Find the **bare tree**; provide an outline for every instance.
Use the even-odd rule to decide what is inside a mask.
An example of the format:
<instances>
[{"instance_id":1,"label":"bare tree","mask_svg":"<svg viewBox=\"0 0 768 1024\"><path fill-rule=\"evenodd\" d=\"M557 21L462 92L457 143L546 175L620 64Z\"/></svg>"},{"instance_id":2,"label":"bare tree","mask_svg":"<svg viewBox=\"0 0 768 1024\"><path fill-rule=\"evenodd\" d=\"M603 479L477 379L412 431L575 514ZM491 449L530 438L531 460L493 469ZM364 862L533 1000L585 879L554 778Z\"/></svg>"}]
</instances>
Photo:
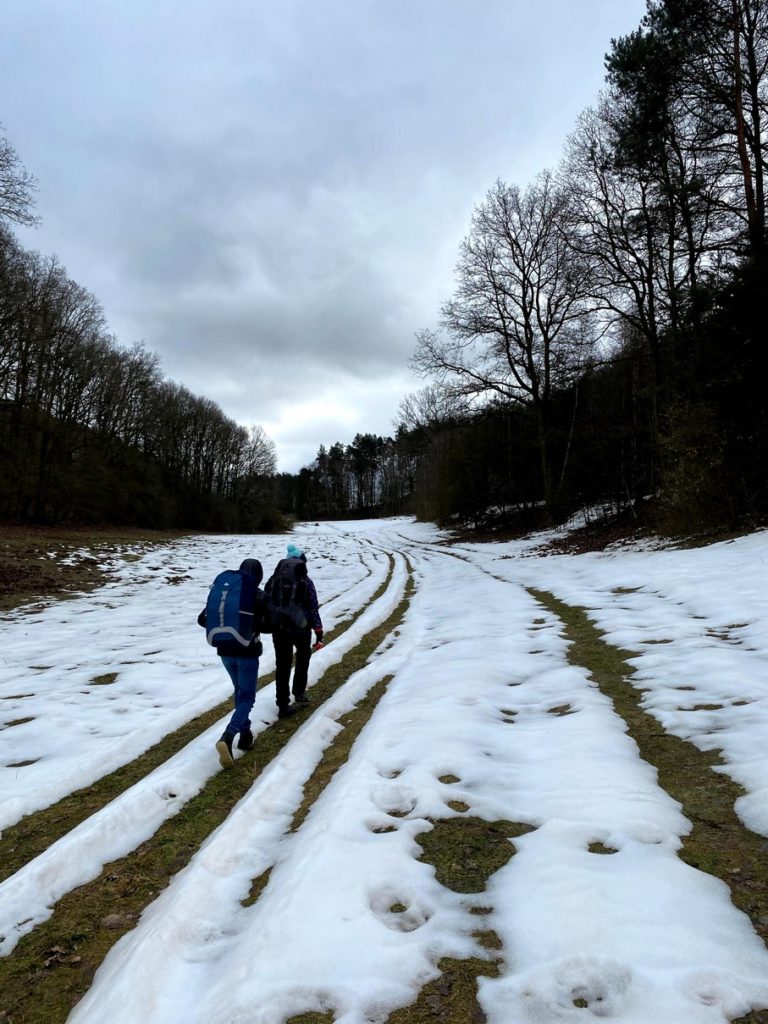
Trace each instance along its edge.
<instances>
[{"instance_id":1,"label":"bare tree","mask_svg":"<svg viewBox=\"0 0 768 1024\"><path fill-rule=\"evenodd\" d=\"M23 225L32 225L38 221L31 211L34 204L34 193L37 187L35 179L24 168L15 150L5 137L0 137L0 218Z\"/></svg>"},{"instance_id":2,"label":"bare tree","mask_svg":"<svg viewBox=\"0 0 768 1024\"><path fill-rule=\"evenodd\" d=\"M486 399L494 397L528 406L534 414L538 431L542 485L546 508L550 512L558 493L552 466L552 440L549 420L554 395L575 381L582 360L594 343L588 268L569 244L567 233L571 217L566 192L547 171L524 191L498 180L474 213L469 234L461 244L455 296L443 306L441 322L446 333L441 336L427 330L418 335L413 365L417 372L435 379L448 395Z\"/></svg>"},{"instance_id":3,"label":"bare tree","mask_svg":"<svg viewBox=\"0 0 768 1024\"><path fill-rule=\"evenodd\" d=\"M269 438L261 426L251 426L247 449L247 471L257 476L271 476L275 474L277 466L276 449L274 442Z\"/></svg>"},{"instance_id":4,"label":"bare tree","mask_svg":"<svg viewBox=\"0 0 768 1024\"><path fill-rule=\"evenodd\" d=\"M468 403L462 394L457 395L434 383L405 396L400 402L395 426L410 431L420 431L428 435L446 424L466 416L469 410Z\"/></svg>"}]
</instances>

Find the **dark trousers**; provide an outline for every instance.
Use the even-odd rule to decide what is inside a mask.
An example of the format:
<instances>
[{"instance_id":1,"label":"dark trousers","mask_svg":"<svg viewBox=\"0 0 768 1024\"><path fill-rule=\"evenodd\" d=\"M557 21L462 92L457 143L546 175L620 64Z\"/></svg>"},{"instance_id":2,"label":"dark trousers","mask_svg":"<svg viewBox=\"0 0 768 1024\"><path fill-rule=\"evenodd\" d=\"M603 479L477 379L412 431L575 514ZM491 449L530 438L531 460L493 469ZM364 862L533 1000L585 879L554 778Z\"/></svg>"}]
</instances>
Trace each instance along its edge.
<instances>
[{"instance_id":1,"label":"dark trousers","mask_svg":"<svg viewBox=\"0 0 768 1024\"><path fill-rule=\"evenodd\" d=\"M295 697L302 697L306 689L308 669L311 653L311 629L289 633L275 632L272 636L276 662L276 702L279 708L286 708L290 702L291 689ZM294 651L296 655L292 687L290 685L290 677Z\"/></svg>"}]
</instances>

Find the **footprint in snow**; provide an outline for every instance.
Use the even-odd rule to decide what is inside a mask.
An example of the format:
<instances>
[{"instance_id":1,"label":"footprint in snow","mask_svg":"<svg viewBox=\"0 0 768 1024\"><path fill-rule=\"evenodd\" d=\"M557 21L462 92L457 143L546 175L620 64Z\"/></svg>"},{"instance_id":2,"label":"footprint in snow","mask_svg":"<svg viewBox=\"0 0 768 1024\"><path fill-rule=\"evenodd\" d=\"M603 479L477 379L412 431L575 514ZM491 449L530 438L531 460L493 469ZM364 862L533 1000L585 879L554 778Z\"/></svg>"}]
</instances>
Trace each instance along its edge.
<instances>
[{"instance_id":1,"label":"footprint in snow","mask_svg":"<svg viewBox=\"0 0 768 1024\"><path fill-rule=\"evenodd\" d=\"M393 888L384 888L373 892L369 898L369 904L373 912L385 926L391 930L403 932L410 932L416 930L428 921L431 916L431 911L422 903L407 896Z\"/></svg>"}]
</instances>

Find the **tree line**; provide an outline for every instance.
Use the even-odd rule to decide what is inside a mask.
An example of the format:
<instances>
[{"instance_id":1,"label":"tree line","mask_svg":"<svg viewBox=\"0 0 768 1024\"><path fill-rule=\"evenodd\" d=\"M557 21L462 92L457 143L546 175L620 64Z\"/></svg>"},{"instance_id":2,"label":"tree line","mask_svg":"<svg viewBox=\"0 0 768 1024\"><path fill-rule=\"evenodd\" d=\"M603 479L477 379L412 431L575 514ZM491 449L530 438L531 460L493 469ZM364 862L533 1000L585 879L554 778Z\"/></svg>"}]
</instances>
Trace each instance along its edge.
<instances>
[{"instance_id":1,"label":"tree line","mask_svg":"<svg viewBox=\"0 0 768 1024\"><path fill-rule=\"evenodd\" d=\"M606 84L595 105L582 113L566 143L562 163L523 186L498 179L476 208L458 254L455 289L441 309L437 328L419 331L413 365L427 385L402 403L395 439L379 439L382 481L394 454L405 451L410 493L400 492L397 506L440 521L458 517L482 523L493 517L556 521L578 505L601 502L622 510L652 495L667 525L686 528L758 520L768 511L768 425L766 411L766 219L765 200L768 39L768 0L650 0L638 29L614 41L606 58ZM360 506L354 451L346 451L346 490L322 451L310 473L308 508ZM382 489L381 508L391 510L390 494Z\"/></svg>"},{"instance_id":2,"label":"tree line","mask_svg":"<svg viewBox=\"0 0 768 1024\"><path fill-rule=\"evenodd\" d=\"M767 149L768 0L650 0L638 29L613 41L606 57L606 85L594 105L582 113L566 142L561 163L524 185L498 179L475 209L458 254L455 285L433 328L419 331L412 363L425 387L402 400L392 438L360 433L352 443L321 446L314 462L296 474L275 474L274 447L259 428L250 433L224 416L215 404L163 379L156 357L140 346L121 348L107 330L100 305L55 260L22 250L7 225L31 222L33 184L8 142L0 141L0 517L128 522L230 529L270 528L286 515L313 518L408 512L440 521L555 523L577 507L592 504L637 510L649 496L672 528L757 522L768 512L768 417L765 391L767 274L765 187Z\"/></svg>"},{"instance_id":3,"label":"tree line","mask_svg":"<svg viewBox=\"0 0 768 1024\"><path fill-rule=\"evenodd\" d=\"M101 306L92 294L68 277L59 261L22 248L8 225L34 223L34 183L8 140L0 137L0 517L19 521L126 524L146 526L249 530L279 525L274 503L275 449L260 427L249 430L227 418L215 403L162 376L158 357L139 345L123 348L108 331Z\"/></svg>"}]
</instances>

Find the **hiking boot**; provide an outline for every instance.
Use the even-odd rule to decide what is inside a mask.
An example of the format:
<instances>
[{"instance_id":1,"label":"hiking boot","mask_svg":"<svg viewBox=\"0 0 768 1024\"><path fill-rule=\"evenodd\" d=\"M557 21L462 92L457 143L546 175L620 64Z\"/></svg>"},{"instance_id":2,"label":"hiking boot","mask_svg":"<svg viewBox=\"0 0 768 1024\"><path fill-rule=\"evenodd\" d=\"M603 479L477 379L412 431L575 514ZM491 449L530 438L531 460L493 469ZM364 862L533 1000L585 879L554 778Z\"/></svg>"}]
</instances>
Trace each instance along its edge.
<instances>
[{"instance_id":1,"label":"hiking boot","mask_svg":"<svg viewBox=\"0 0 768 1024\"><path fill-rule=\"evenodd\" d=\"M282 719L293 716L297 710L295 706L287 706L279 708L278 713L278 718Z\"/></svg>"},{"instance_id":2,"label":"hiking boot","mask_svg":"<svg viewBox=\"0 0 768 1024\"><path fill-rule=\"evenodd\" d=\"M237 744L237 749L244 751L247 751L251 749L254 743L254 736L250 728L246 728L240 732Z\"/></svg>"},{"instance_id":3,"label":"hiking boot","mask_svg":"<svg viewBox=\"0 0 768 1024\"><path fill-rule=\"evenodd\" d=\"M232 754L232 745L233 737L225 732L220 739L215 745L219 758L220 763L223 768L231 768L234 764L234 760Z\"/></svg>"},{"instance_id":4,"label":"hiking boot","mask_svg":"<svg viewBox=\"0 0 768 1024\"><path fill-rule=\"evenodd\" d=\"M308 705L310 702L309 698L306 692L299 695L297 694L294 695L294 703L301 705Z\"/></svg>"}]
</instances>

